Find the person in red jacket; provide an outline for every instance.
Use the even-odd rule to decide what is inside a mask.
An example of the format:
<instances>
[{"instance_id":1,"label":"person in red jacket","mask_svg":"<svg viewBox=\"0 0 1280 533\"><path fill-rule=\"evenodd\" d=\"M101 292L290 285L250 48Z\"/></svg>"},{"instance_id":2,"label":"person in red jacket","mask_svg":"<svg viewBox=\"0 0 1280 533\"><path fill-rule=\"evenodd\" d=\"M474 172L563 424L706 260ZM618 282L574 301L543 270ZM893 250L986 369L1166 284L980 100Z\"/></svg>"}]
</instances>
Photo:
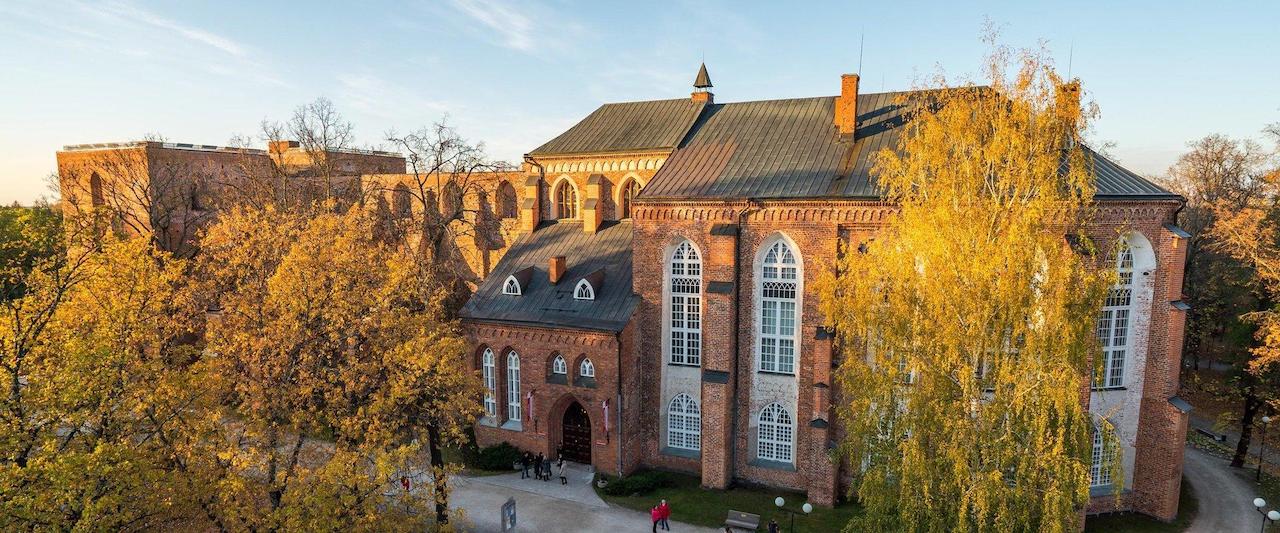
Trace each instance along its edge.
<instances>
[{"instance_id":1,"label":"person in red jacket","mask_svg":"<svg viewBox=\"0 0 1280 533\"><path fill-rule=\"evenodd\" d=\"M669 523L670 513L670 507L664 498L658 507L659 515L659 523L664 531L670 531Z\"/></svg>"},{"instance_id":2,"label":"person in red jacket","mask_svg":"<svg viewBox=\"0 0 1280 533\"><path fill-rule=\"evenodd\" d=\"M661 518L661 512L657 506L651 508L650 513L652 525L652 532L655 533L657 532L658 523Z\"/></svg>"}]
</instances>

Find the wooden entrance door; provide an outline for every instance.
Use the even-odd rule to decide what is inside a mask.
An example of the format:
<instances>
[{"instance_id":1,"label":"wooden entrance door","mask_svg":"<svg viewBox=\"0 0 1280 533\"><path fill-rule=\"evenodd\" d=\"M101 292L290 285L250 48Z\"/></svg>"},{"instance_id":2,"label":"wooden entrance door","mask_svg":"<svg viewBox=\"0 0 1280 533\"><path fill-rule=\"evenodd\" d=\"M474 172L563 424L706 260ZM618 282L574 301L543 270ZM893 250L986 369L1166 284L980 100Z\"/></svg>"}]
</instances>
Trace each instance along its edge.
<instances>
[{"instance_id":1,"label":"wooden entrance door","mask_svg":"<svg viewBox=\"0 0 1280 533\"><path fill-rule=\"evenodd\" d=\"M566 460L587 464L591 464L591 425L589 417L585 409L577 402L573 402L565 411L562 423L562 448L561 452Z\"/></svg>"}]
</instances>

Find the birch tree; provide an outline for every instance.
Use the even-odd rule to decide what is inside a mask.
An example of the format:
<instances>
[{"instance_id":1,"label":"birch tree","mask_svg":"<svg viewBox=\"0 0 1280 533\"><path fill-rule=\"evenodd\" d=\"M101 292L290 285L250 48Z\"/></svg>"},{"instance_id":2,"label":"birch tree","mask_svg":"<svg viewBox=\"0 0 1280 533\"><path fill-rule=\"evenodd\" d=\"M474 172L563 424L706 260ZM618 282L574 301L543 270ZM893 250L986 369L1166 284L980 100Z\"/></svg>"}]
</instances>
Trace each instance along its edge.
<instances>
[{"instance_id":1,"label":"birch tree","mask_svg":"<svg viewBox=\"0 0 1280 533\"><path fill-rule=\"evenodd\" d=\"M854 492L867 511L848 530L965 531L1074 531L1088 496L1092 423L1084 405L1093 354L1098 351L1094 322L1111 278L1074 248L1093 247L1083 232L1094 188L1088 157L1078 142L1092 111L1080 104L1078 82L1061 79L1041 52L1015 52L998 46L986 65L987 87L967 83L948 90L946 77L937 76L929 90L898 102L910 110L899 145L877 155L876 178L897 210L873 240L846 245L835 269L818 282L821 308L835 330L842 357L837 383L845 393L839 407L846 434L840 450L856 470ZM1111 247L1099 245L1094 256L1106 257Z\"/></svg>"}]
</instances>

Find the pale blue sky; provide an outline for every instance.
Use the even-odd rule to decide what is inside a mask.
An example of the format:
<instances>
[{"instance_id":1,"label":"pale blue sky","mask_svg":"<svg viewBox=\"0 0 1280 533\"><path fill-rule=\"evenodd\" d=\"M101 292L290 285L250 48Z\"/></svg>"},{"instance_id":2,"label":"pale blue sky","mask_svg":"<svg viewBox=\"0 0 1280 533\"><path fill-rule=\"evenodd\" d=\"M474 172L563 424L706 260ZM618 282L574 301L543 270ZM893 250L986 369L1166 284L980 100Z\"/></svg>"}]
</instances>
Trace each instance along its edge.
<instances>
[{"instance_id":1,"label":"pale blue sky","mask_svg":"<svg viewBox=\"0 0 1280 533\"><path fill-rule=\"evenodd\" d=\"M864 34L863 91L901 90L940 67L950 74L974 73L986 50L979 37L985 17L1002 26L1006 44L1031 47L1043 38L1064 71L1073 47L1072 71L1103 110L1094 138L1115 143L1114 154L1133 171L1161 175L1189 141L1213 132L1255 138L1266 124L1280 120L1280 2L984 2L961 8L957 2L754 3L709 1L616 3L557 0L442 0L435 2L298 2L67 2L0 0L0 202L28 201L46 193L43 178L55 169L55 151L65 144L133 140L153 132L182 143L225 144L236 134L255 134L262 119L283 119L297 106L325 95L354 123L361 144L378 146L389 129L404 131L427 125L446 114L466 137L486 143L491 154L513 161L605 102L687 96L699 62L705 57L719 102L837 94L840 73L858 70L859 36Z\"/></svg>"}]
</instances>

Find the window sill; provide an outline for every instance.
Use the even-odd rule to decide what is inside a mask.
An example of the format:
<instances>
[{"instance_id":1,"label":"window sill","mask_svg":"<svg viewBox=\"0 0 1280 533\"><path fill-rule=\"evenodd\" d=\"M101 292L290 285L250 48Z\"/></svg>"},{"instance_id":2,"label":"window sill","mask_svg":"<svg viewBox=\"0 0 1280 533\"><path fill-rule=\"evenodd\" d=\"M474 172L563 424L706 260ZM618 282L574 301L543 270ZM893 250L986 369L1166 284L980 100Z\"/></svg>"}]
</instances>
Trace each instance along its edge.
<instances>
[{"instance_id":1,"label":"window sill","mask_svg":"<svg viewBox=\"0 0 1280 533\"><path fill-rule=\"evenodd\" d=\"M523 430L521 421L517 420L508 420L501 425L500 428L501 429L512 431L522 432Z\"/></svg>"},{"instance_id":2,"label":"window sill","mask_svg":"<svg viewBox=\"0 0 1280 533\"><path fill-rule=\"evenodd\" d=\"M495 417L486 416L478 419L478 424L481 425L491 427L497 427L498 425Z\"/></svg>"},{"instance_id":3,"label":"window sill","mask_svg":"<svg viewBox=\"0 0 1280 533\"><path fill-rule=\"evenodd\" d=\"M663 447L659 449L659 454L689 459L700 459L701 455L699 450L691 450L682 448L670 447Z\"/></svg>"},{"instance_id":4,"label":"window sill","mask_svg":"<svg viewBox=\"0 0 1280 533\"><path fill-rule=\"evenodd\" d=\"M1113 496L1115 492L1113 485L1102 485L1100 486L1091 486L1089 490L1089 494L1091 498L1103 496ZM1122 488L1119 494L1123 495L1132 492L1132 490L1128 488Z\"/></svg>"},{"instance_id":5,"label":"window sill","mask_svg":"<svg viewBox=\"0 0 1280 533\"><path fill-rule=\"evenodd\" d=\"M667 365L675 367L694 368L698 368L702 365L698 364L682 363L668 362Z\"/></svg>"},{"instance_id":6,"label":"window sill","mask_svg":"<svg viewBox=\"0 0 1280 533\"><path fill-rule=\"evenodd\" d=\"M761 374L778 376L789 377L796 377L795 372L785 372L762 370L757 370L757 373Z\"/></svg>"},{"instance_id":7,"label":"window sill","mask_svg":"<svg viewBox=\"0 0 1280 533\"><path fill-rule=\"evenodd\" d=\"M1126 391L1128 387L1122 386L1116 387L1095 387L1091 388L1091 392L1101 392L1122 391Z\"/></svg>"},{"instance_id":8,"label":"window sill","mask_svg":"<svg viewBox=\"0 0 1280 533\"><path fill-rule=\"evenodd\" d=\"M748 462L749 465L762 468L785 471L795 472L796 468L793 463L761 459L757 458Z\"/></svg>"}]
</instances>

